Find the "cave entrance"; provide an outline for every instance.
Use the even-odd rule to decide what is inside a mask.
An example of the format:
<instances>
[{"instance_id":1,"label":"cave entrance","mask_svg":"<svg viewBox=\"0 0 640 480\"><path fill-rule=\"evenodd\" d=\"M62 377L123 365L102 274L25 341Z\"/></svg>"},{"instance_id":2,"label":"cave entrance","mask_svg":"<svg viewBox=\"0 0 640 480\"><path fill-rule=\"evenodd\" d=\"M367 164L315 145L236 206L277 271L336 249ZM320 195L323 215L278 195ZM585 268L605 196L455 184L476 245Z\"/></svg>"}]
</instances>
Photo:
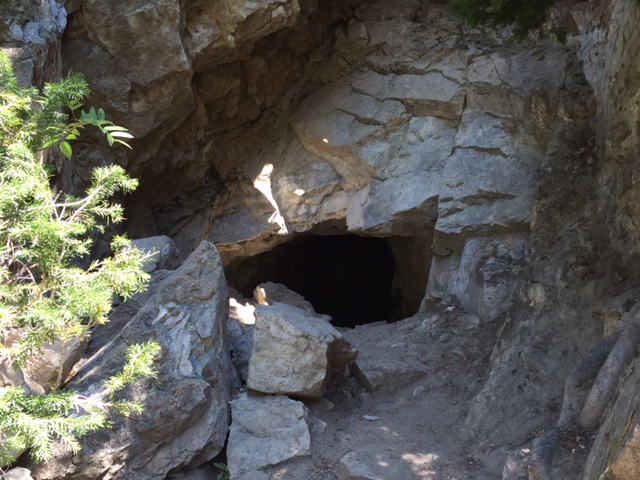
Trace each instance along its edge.
<instances>
[{"instance_id":1,"label":"cave entrance","mask_svg":"<svg viewBox=\"0 0 640 480\"><path fill-rule=\"evenodd\" d=\"M335 326L349 327L379 321L395 321L416 313L425 294L431 257L430 252L430 242L425 239L402 237L378 238L346 234L342 235L308 235L297 237L288 243L279 245L265 253L233 262L225 269L229 285L250 298L253 290L258 284L269 281L283 284L309 301L317 312L330 315Z\"/></svg>"}]
</instances>

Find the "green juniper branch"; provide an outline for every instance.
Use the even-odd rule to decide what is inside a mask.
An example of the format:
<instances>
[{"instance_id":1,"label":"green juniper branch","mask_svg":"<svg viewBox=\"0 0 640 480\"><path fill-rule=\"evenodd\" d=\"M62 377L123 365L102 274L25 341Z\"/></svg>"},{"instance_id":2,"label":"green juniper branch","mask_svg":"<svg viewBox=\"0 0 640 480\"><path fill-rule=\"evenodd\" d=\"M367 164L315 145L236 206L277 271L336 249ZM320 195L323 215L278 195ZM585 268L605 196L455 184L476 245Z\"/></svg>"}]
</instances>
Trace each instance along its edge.
<instances>
[{"instance_id":1,"label":"green juniper branch","mask_svg":"<svg viewBox=\"0 0 640 480\"><path fill-rule=\"evenodd\" d=\"M126 129L107 120L102 109L76 112L90 91L81 74L73 74L59 82L45 85L42 95L36 88L20 88L13 73L11 62L4 52L0 51L0 368L23 369L29 360L38 359L47 345L58 344L61 350L60 364L47 395L30 395L18 386L0 387L0 467L10 464L25 450L30 449L33 458L40 461L51 458L56 440L75 453L80 447L78 439L86 434L110 425L109 413L113 411L127 415L142 411L142 406L134 402L116 399L114 394L143 377L156 377L152 362L160 347L154 342L130 346L123 371L106 381L102 391L89 397L59 390L63 382L64 357L71 341L87 339L93 327L106 322L115 295L127 298L145 288L149 276L141 269L148 256L132 246L125 236L114 236L111 256L94 262L85 270L74 266L74 260L88 256L92 244L90 234L94 231L104 232L105 225L123 221L123 208L109 200L117 192L131 192L137 187L137 180L130 178L121 167L113 165L93 170L91 185L83 197L79 198L53 191L51 185L52 170L39 151L56 146L70 160L74 154L71 144L87 126L98 128L105 136L109 145L129 146L126 142L131 136ZM71 120L64 111L71 112Z\"/></svg>"}]
</instances>

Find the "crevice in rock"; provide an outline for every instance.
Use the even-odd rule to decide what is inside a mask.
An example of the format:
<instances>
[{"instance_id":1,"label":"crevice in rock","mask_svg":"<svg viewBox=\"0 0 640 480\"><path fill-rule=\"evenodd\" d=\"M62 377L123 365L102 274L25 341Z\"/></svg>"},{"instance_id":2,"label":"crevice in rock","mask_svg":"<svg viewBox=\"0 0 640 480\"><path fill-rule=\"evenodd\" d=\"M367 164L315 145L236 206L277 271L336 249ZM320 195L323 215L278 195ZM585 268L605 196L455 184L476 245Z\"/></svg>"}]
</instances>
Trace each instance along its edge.
<instances>
[{"instance_id":1,"label":"crevice in rock","mask_svg":"<svg viewBox=\"0 0 640 480\"><path fill-rule=\"evenodd\" d=\"M352 234L334 235L319 235L311 234L298 237L267 252L232 262L225 271L229 284L246 296L251 296L256 285L269 281L283 284L309 301L317 312L330 315L335 326L350 327L380 321L394 321L412 315L417 312L425 292L431 258L428 239L395 236L387 238L364 237Z\"/></svg>"}]
</instances>

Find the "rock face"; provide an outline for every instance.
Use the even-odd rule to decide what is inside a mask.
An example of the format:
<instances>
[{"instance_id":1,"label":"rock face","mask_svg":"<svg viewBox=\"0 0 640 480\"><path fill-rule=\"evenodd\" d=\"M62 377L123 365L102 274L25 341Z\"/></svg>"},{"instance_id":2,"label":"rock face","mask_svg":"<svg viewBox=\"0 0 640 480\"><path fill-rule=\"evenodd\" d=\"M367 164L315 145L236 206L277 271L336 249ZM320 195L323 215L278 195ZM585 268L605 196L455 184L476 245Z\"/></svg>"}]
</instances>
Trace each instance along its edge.
<instances>
[{"instance_id":1,"label":"rock face","mask_svg":"<svg viewBox=\"0 0 640 480\"><path fill-rule=\"evenodd\" d=\"M162 0L151 5L144 1L121 1L107 5L99 1L67 1L68 23L62 53L64 69L85 72L92 89L91 103L99 104L116 123L126 125L135 137L133 151L77 148L77 155L86 165L74 165L65 178L71 189L74 175L82 177L94 166L116 160L127 165L130 173L141 178L140 188L131 204L129 217L136 236L166 233L176 240L181 251L189 252L197 245L210 208L214 208L225 192L220 173L211 167L210 158L218 149L217 135L260 119L266 109L274 109L295 83L310 76L318 62L326 55L323 34L327 26L352 7L347 1L334 10L313 0L262 0L255 2L228 0L222 2ZM264 52L265 38L276 47L275 51ZM181 218L187 221L180 226L174 224ZM198 220L186 219L196 213Z\"/></svg>"},{"instance_id":2,"label":"rock face","mask_svg":"<svg viewBox=\"0 0 640 480\"><path fill-rule=\"evenodd\" d=\"M24 85L32 84L42 87L44 83L57 78L61 67L60 48L60 38L67 25L67 12L62 1L54 0L6 0L0 6L0 46L7 52L14 63L14 70L20 82Z\"/></svg>"},{"instance_id":3,"label":"rock face","mask_svg":"<svg viewBox=\"0 0 640 480\"><path fill-rule=\"evenodd\" d=\"M243 393L232 402L232 411L233 421L230 432L227 454L231 479L246 479L249 473L271 465L275 465L289 459L310 454L309 412L303 403L281 396L256 396Z\"/></svg>"},{"instance_id":4,"label":"rock face","mask_svg":"<svg viewBox=\"0 0 640 480\"><path fill-rule=\"evenodd\" d=\"M601 5L594 5L594 9L577 10L574 14L580 28L581 33L578 39L579 57L584 64L584 71L597 99L598 143L602 149L601 157L603 162L597 190L605 208L611 246L624 257L637 257L640 246L640 233L636 222L640 215L638 197L640 186L636 180L636 173L639 166L635 156L640 144L639 114L636 107L640 97L638 74L640 64L632 46L638 45L640 38L637 26L640 19L640 8L635 2L627 0L617 0Z\"/></svg>"},{"instance_id":5,"label":"rock face","mask_svg":"<svg viewBox=\"0 0 640 480\"><path fill-rule=\"evenodd\" d=\"M465 310L478 313L483 319L494 320L507 310L514 296L520 291L526 278L524 274L531 258L529 234L524 233L496 235L491 238L477 238L469 240L465 245L461 253L447 256L434 256L429 273L429 281L425 301L432 301L457 299Z\"/></svg>"},{"instance_id":6,"label":"rock face","mask_svg":"<svg viewBox=\"0 0 640 480\"><path fill-rule=\"evenodd\" d=\"M186 276L163 278L155 296L110 344L106 344L74 383L85 390L97 381L90 365L114 372L126 342L136 338L172 338L165 346L166 382L154 389L178 410L166 415L180 440L157 448L141 438L166 440L168 435L156 416L123 422L121 429L85 446L86 468L70 462L56 466L75 478L161 477L174 467L202 463L221 449L228 412L212 405L228 400L228 385L215 375L230 369L221 335L225 326L203 320L223 309L219 262L232 269L241 261L305 234L354 234L387 238L397 265L411 265L410 274L397 273L394 284L425 311L439 303L466 310L476 325L499 331L484 385L469 406L466 427L477 453L498 456L506 444L512 449L555 421L565 377L594 342L619 324L605 303L627 291L619 315L627 315L640 279L639 86L640 5L634 0L591 1L571 6L570 19L577 29L567 48L550 42L513 45L503 33L466 28L450 16L445 6L416 0L324 2L314 0L132 1L67 0L9 0L0 5L0 44L10 52L22 81L40 85L69 69L85 72L94 92L91 100L136 135L133 152L79 143L74 164L60 173L59 180L68 191L80 191L91 167L116 160L142 179L140 191L126 203L132 236L167 234L186 254L206 239L218 245L222 259L205 247L181 270ZM619 388L618 400L606 414L584 476L598 479L607 469L622 478L638 476L631 468L637 447L637 420L628 408L638 382L631 371ZM319 319L277 304L258 309L257 335L261 316L280 329L269 341L296 350L283 334L291 329L308 344L322 344L310 364L326 367L327 338L338 338ZM283 384L277 391L320 396L324 380L321 372L303 385L286 385L287 367L274 350L267 356L258 342L256 365L277 365ZM578 456L555 465L557 478L578 478L583 467ZM372 385L376 370L362 360L362 373ZM257 388L262 377L249 374L250 382ZM200 275L219 278L202 283ZM242 326L238 340L251 328Z\"/></svg>"},{"instance_id":7,"label":"rock face","mask_svg":"<svg viewBox=\"0 0 640 480\"><path fill-rule=\"evenodd\" d=\"M115 419L116 429L99 432L83 439L83 449L77 457L61 456L55 461L32 467L35 477L40 479L59 478L124 478L153 479L164 478L170 470L189 465L195 467L213 458L224 446L230 418L229 401L235 374L230 358L226 334L227 308L227 289L219 255L214 246L204 241L189 257L184 264L157 287L156 292L115 338L96 353L83 367L68 387L86 395L100 390L103 381L122 367L127 346L154 338L162 347L162 357L157 366L158 377L133 388L128 394L145 405L144 414L127 419Z\"/></svg>"},{"instance_id":8,"label":"rock face","mask_svg":"<svg viewBox=\"0 0 640 480\"><path fill-rule=\"evenodd\" d=\"M301 397L321 397L331 374L342 372L347 364L356 358L357 352L328 321L286 304L275 303L269 307L261 306L256 307L256 323L253 339L253 346L249 366L247 382L248 388L265 393L294 395Z\"/></svg>"},{"instance_id":9,"label":"rock face","mask_svg":"<svg viewBox=\"0 0 640 480\"><path fill-rule=\"evenodd\" d=\"M262 252L301 233L351 233L388 238L396 264L410 267L411 274L396 273L395 291L414 299L395 308L405 316L414 314L424 294L430 302L454 297L467 309L479 312L484 319L494 320L507 310L530 262L530 234L539 175L559 107L570 121L592 112L579 98L569 104L566 78L580 77L577 63L565 49L551 46L540 56L523 47L508 47L505 39L494 33L491 42L482 42L478 32L466 31L438 5L423 9L419 2L405 1L391 9L383 0L359 8L326 67L327 84L305 97L287 118L287 123L261 123L247 128L247 136L261 138L271 134L272 142L255 141L242 144L249 152L245 163L234 168L234 181L227 200L218 205L209 230L203 234L221 249L225 263L235 269L240 259ZM238 153L226 148L213 163L221 173L230 168L226 159Z\"/></svg>"}]
</instances>

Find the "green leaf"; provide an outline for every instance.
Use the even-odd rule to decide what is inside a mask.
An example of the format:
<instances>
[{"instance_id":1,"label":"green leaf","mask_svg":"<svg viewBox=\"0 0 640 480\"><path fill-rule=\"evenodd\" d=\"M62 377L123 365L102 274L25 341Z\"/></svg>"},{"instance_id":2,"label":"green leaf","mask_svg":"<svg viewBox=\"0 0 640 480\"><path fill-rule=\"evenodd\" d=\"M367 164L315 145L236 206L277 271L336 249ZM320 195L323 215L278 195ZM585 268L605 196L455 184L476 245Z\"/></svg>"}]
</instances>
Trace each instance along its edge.
<instances>
[{"instance_id":1,"label":"green leaf","mask_svg":"<svg viewBox=\"0 0 640 480\"><path fill-rule=\"evenodd\" d=\"M115 131L110 133L110 135L114 137L129 138L131 139L134 138L132 135L127 132L121 131Z\"/></svg>"},{"instance_id":2,"label":"green leaf","mask_svg":"<svg viewBox=\"0 0 640 480\"><path fill-rule=\"evenodd\" d=\"M122 145L127 148L130 149L132 149L132 147L127 143L123 141L116 139L115 142Z\"/></svg>"},{"instance_id":3,"label":"green leaf","mask_svg":"<svg viewBox=\"0 0 640 480\"><path fill-rule=\"evenodd\" d=\"M70 121L63 108L79 109L90 90L81 75L73 74L61 81L47 84L41 92L34 88L22 88L15 79L9 57L0 49L0 338L7 332L20 332L9 346L0 344L0 355L8 367L18 371L27 362L43 355L45 344L58 343L63 346L74 340L87 340L93 327L106 322L116 295L127 298L143 290L149 277L142 269L146 255L120 236L114 239L113 256L94 260L86 271L77 266L77 258L89 258L96 232L104 232L108 222L121 223L124 213L122 206L110 200L115 193L133 191L139 183L116 164L93 169L90 187L83 193L72 196L52 189L51 178L56 172L52 164L43 162L40 150L55 146L70 160L73 155L71 142L79 138L81 130L90 124L104 132L109 144L119 143L130 148L122 139L132 138L127 129L107 120L103 109L82 110ZM139 412L143 406L124 398L106 400L113 391L99 392L89 400L70 392L57 391L64 381L62 369L47 380L53 392L42 395L27 395L22 388L7 388L0 395L0 469L14 462L17 454L27 449L38 462L50 458L57 442L74 453L80 448L79 437L110 425L109 415L120 412L129 415ZM143 377L154 377L153 361L159 347L150 343L129 350L122 373L112 378L108 384L119 390Z\"/></svg>"},{"instance_id":4,"label":"green leaf","mask_svg":"<svg viewBox=\"0 0 640 480\"><path fill-rule=\"evenodd\" d=\"M72 148L70 144L66 141L62 141L61 143L60 141L60 149L65 156L69 161L72 157Z\"/></svg>"},{"instance_id":5,"label":"green leaf","mask_svg":"<svg viewBox=\"0 0 640 480\"><path fill-rule=\"evenodd\" d=\"M111 132L114 131L125 131L129 130L127 128L115 125L104 126L104 130Z\"/></svg>"}]
</instances>

